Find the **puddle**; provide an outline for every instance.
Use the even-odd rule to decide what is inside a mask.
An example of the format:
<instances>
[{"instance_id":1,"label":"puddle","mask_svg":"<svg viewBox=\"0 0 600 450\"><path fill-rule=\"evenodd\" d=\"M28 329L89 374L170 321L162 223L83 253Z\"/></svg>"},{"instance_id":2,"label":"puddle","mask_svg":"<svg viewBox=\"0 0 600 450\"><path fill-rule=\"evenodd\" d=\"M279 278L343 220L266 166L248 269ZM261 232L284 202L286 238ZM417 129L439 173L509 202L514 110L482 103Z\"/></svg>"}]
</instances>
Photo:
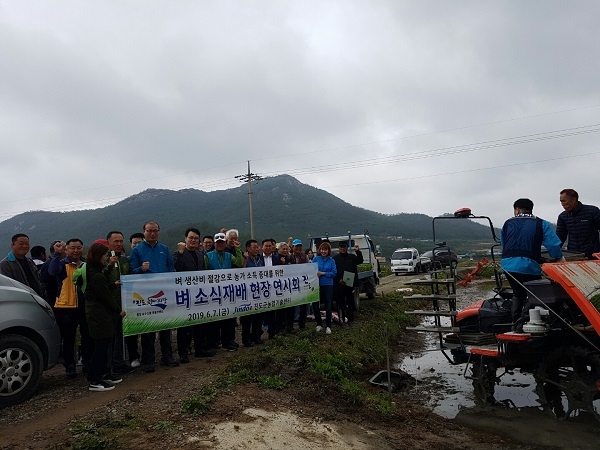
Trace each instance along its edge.
<instances>
[{"instance_id":1,"label":"puddle","mask_svg":"<svg viewBox=\"0 0 600 450\"><path fill-rule=\"evenodd\" d=\"M477 405L471 381L463 376L465 364L452 366L446 359L440 350L435 350L436 341L432 336L428 336L427 343L429 350L406 357L395 369L400 369L413 376L416 381L412 393L419 394L426 394L427 404L435 413L443 417L452 419L464 408L471 408ZM496 385L495 392L495 398L497 402L516 408L527 407L538 407L538 397L535 393L535 382L532 375L515 371L513 373L502 376L500 385Z\"/></svg>"},{"instance_id":2,"label":"puddle","mask_svg":"<svg viewBox=\"0 0 600 450\"><path fill-rule=\"evenodd\" d=\"M600 423L589 415L583 414L568 420L559 420L542 411L535 391L536 385L533 375L516 371L504 374L500 379L500 384L495 386L495 405L482 404L475 396L471 380L464 377L465 364L453 366L435 346L439 344L437 334L427 332L424 351L408 355L399 363L394 366L394 370L402 370L414 377L416 385L406 393L423 402L437 414L465 425L499 432L523 442L563 449L597 449L600 436ZM470 287L458 292L457 304L460 309L479 300L493 297L494 293L480 291ZM425 319L422 324L431 326L429 319Z\"/></svg>"}]
</instances>

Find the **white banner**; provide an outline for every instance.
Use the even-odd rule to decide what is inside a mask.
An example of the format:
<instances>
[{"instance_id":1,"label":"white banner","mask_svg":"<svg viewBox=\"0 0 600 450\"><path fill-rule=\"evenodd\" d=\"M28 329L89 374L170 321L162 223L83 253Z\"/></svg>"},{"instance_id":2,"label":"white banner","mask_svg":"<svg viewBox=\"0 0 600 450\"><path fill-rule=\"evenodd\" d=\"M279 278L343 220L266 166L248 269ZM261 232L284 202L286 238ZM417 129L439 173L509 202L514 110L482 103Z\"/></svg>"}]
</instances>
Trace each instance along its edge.
<instances>
[{"instance_id":1,"label":"white banner","mask_svg":"<svg viewBox=\"0 0 600 450\"><path fill-rule=\"evenodd\" d=\"M319 289L316 264L295 264L282 266L188 272L174 272L155 274L139 274L122 276L122 305L127 314L123 319L123 332L124 336L175 328L294 306L319 301Z\"/></svg>"}]
</instances>

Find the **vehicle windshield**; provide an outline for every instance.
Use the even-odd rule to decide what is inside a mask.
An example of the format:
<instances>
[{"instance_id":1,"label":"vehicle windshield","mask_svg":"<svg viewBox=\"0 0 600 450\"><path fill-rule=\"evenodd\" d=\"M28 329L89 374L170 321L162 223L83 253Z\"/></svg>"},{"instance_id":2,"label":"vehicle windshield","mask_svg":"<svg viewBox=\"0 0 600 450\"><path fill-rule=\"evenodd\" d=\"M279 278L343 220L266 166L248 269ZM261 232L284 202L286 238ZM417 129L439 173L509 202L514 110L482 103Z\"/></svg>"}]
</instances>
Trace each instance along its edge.
<instances>
[{"instance_id":1,"label":"vehicle windshield","mask_svg":"<svg viewBox=\"0 0 600 450\"><path fill-rule=\"evenodd\" d=\"M404 259L412 259L412 252L410 251L398 251L394 252L391 259L397 260Z\"/></svg>"}]
</instances>

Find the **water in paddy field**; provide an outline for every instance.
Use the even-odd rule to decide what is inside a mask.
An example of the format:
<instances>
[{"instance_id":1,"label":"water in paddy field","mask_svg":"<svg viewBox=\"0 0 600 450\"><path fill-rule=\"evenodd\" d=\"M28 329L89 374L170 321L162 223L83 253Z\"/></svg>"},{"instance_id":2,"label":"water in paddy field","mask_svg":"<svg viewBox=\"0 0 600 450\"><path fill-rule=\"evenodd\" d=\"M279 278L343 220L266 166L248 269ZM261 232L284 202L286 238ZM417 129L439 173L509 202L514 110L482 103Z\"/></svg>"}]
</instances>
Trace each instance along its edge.
<instances>
[{"instance_id":1,"label":"water in paddy field","mask_svg":"<svg viewBox=\"0 0 600 450\"><path fill-rule=\"evenodd\" d=\"M426 333L425 350L405 356L394 368L412 375L415 381L413 387L406 393L411 397L419 400L439 415L463 424L502 433L524 442L568 449L600 449L600 422L588 414L582 414L569 420L558 420L542 410L535 392L536 384L533 375L516 370L500 377L500 384L495 386L494 405L484 404L475 396L471 380L463 376L466 364L451 365L441 351L436 349L439 344L438 334ZM478 292L475 287L458 291L458 303L460 308L479 300L493 297L494 292ZM422 324L427 325L428 317ZM502 373L500 368L497 375Z\"/></svg>"}]
</instances>

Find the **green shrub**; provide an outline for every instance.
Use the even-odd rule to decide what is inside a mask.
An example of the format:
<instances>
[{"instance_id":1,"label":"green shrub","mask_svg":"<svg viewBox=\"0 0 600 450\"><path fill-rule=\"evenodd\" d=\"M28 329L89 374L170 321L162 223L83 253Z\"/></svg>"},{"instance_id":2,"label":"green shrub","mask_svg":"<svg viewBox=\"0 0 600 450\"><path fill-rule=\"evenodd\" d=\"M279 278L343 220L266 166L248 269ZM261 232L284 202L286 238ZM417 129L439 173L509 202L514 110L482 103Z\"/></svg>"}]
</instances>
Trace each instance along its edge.
<instances>
[{"instance_id":1,"label":"green shrub","mask_svg":"<svg viewBox=\"0 0 600 450\"><path fill-rule=\"evenodd\" d=\"M201 389L198 395L189 398L183 401L182 406L183 411L189 414L200 415L205 413L211 410L213 401L216 394L216 390L211 387L206 387Z\"/></svg>"}]
</instances>

